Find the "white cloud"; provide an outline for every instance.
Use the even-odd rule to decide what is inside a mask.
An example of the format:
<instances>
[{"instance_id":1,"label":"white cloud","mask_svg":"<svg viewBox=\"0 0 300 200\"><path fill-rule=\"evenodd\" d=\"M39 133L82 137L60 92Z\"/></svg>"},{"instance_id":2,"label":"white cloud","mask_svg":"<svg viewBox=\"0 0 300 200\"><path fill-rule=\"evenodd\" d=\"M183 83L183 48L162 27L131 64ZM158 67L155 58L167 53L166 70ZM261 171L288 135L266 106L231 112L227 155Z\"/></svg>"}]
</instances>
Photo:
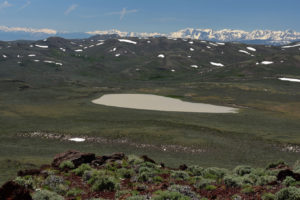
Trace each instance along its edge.
<instances>
[{"instance_id":1,"label":"white cloud","mask_svg":"<svg viewBox=\"0 0 300 200\"><path fill-rule=\"evenodd\" d=\"M74 4L70 6L64 13L66 15L68 15L78 7L78 5L76 4Z\"/></svg>"},{"instance_id":2,"label":"white cloud","mask_svg":"<svg viewBox=\"0 0 300 200\"><path fill-rule=\"evenodd\" d=\"M107 14L110 15L120 15L120 20L121 20L127 15L131 13L135 13L139 11L135 9L131 10L127 10L127 8L123 8L122 10L118 12L112 12Z\"/></svg>"},{"instance_id":3,"label":"white cloud","mask_svg":"<svg viewBox=\"0 0 300 200\"><path fill-rule=\"evenodd\" d=\"M30 28L18 27L14 27L0 26L0 31L9 32L20 32L37 33L54 34L58 33L57 32L56 30L44 28L45 29L36 29Z\"/></svg>"},{"instance_id":4,"label":"white cloud","mask_svg":"<svg viewBox=\"0 0 300 200\"><path fill-rule=\"evenodd\" d=\"M31 1L26 1L26 2L23 6L19 8L19 11L24 9L30 5L31 3Z\"/></svg>"},{"instance_id":5,"label":"white cloud","mask_svg":"<svg viewBox=\"0 0 300 200\"><path fill-rule=\"evenodd\" d=\"M7 8L12 6L12 4L10 4L7 0L3 2L0 4L0 10Z\"/></svg>"}]
</instances>

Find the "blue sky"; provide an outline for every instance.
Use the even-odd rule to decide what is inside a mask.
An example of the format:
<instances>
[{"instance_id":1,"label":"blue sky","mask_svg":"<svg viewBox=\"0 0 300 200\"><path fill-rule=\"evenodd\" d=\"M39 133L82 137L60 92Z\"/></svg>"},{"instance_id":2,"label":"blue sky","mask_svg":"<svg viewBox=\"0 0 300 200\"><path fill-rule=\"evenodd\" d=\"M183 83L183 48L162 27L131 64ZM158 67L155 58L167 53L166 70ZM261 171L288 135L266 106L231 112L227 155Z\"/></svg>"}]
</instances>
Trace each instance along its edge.
<instances>
[{"instance_id":1,"label":"blue sky","mask_svg":"<svg viewBox=\"0 0 300 200\"><path fill-rule=\"evenodd\" d=\"M98 30L118 29L123 31L146 32L155 32L166 33L189 27L194 28L211 28L216 30L225 28L234 29L240 29L249 31L257 29L282 30L291 29L300 32L300 0L0 0L0 26L40 28L48 28L60 31L79 32Z\"/></svg>"}]
</instances>

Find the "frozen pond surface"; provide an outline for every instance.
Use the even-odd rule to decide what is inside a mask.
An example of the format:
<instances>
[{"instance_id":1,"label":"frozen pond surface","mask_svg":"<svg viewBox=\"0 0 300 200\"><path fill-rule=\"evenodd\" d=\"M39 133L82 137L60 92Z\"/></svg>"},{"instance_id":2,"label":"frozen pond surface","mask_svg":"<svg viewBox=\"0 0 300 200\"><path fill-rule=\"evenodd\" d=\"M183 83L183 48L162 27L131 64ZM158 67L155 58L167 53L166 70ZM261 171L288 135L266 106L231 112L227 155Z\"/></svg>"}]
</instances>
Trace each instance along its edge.
<instances>
[{"instance_id":1,"label":"frozen pond surface","mask_svg":"<svg viewBox=\"0 0 300 200\"><path fill-rule=\"evenodd\" d=\"M146 94L108 94L92 101L93 103L108 106L136 109L160 111L186 112L201 113L237 113L238 109L230 107L221 106L217 106L209 104L199 103L195 103L185 102L177 99L166 97L154 95Z\"/></svg>"}]
</instances>

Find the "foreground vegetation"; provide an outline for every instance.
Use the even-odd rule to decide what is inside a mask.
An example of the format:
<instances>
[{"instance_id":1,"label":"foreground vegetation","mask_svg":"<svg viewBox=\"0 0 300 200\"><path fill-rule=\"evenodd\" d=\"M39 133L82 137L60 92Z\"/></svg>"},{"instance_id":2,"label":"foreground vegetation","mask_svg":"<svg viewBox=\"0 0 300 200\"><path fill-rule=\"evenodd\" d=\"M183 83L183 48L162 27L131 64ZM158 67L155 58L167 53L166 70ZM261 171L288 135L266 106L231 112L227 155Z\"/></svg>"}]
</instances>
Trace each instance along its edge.
<instances>
[{"instance_id":1,"label":"foreground vegetation","mask_svg":"<svg viewBox=\"0 0 300 200\"><path fill-rule=\"evenodd\" d=\"M139 157L134 155L125 156L122 152L108 156L99 156L95 157L94 154L85 154L75 151L69 151L63 154L57 155L51 165L45 165L38 170L30 170L20 171L17 177L5 185L0 190L0 195L12 195L7 197L22 197L27 200L25 197L29 193L33 200L92 199L117 199L140 200L146 199L165 200L184 200L227 199L238 200L242 199L269 200L300 200L300 163L298 160L293 167L293 171L284 161L279 161L275 163L270 163L266 168L254 168L244 165L236 167L232 170L214 167L205 168L198 165L190 165L192 166L181 165L178 169L166 167L163 163L158 164L153 160L146 156ZM3 191L8 187L12 191ZM11 189L15 187L19 190Z\"/></svg>"}]
</instances>

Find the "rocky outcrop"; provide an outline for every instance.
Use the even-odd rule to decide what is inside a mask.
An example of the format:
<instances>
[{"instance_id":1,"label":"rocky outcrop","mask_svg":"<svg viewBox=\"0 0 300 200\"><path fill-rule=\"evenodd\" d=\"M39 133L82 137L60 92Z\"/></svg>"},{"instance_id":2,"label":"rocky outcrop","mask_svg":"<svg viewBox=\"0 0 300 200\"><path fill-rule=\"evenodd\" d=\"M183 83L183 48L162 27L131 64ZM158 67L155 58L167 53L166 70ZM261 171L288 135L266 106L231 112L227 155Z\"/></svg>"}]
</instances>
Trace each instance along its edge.
<instances>
[{"instance_id":1,"label":"rocky outcrop","mask_svg":"<svg viewBox=\"0 0 300 200\"><path fill-rule=\"evenodd\" d=\"M0 200L32 200L32 198L29 191L25 187L18 184L12 181L10 181L6 183L0 188Z\"/></svg>"},{"instance_id":2,"label":"rocky outcrop","mask_svg":"<svg viewBox=\"0 0 300 200\"><path fill-rule=\"evenodd\" d=\"M120 160L123 160L125 158L125 154L123 153L116 153L114 154L113 154L109 156L98 156L92 163L92 165L96 166L100 166L106 163L113 162Z\"/></svg>"},{"instance_id":3,"label":"rocky outcrop","mask_svg":"<svg viewBox=\"0 0 300 200\"><path fill-rule=\"evenodd\" d=\"M285 170L280 171L277 176L277 180L279 181L283 181L287 176L289 176L293 178L297 181L300 181L300 174L296 173L295 173L289 169L285 169Z\"/></svg>"},{"instance_id":4,"label":"rocky outcrop","mask_svg":"<svg viewBox=\"0 0 300 200\"><path fill-rule=\"evenodd\" d=\"M73 162L74 166L77 167L84 163L90 163L96 159L95 154L93 153L82 153L78 151L74 150L69 150L69 151L59 154L58 154L55 156L53 161L52 164L53 167L59 167L60 164L65 161L69 161Z\"/></svg>"}]
</instances>

